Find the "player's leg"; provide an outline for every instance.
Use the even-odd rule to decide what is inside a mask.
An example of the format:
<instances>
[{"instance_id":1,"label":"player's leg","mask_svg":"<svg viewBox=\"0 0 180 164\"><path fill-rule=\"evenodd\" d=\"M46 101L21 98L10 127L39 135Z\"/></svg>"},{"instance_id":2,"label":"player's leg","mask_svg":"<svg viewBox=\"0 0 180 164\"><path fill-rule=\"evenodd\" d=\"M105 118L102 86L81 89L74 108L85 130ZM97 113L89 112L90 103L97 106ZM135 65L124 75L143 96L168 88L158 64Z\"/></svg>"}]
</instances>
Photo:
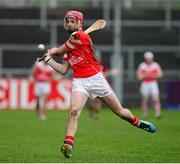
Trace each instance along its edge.
<instances>
[{"instance_id":1,"label":"player's leg","mask_svg":"<svg viewBox=\"0 0 180 164\"><path fill-rule=\"evenodd\" d=\"M78 120L81 112L88 98L88 96L84 93L80 91L76 91L72 92L71 102L70 113L68 121L68 123L66 131L66 135L64 143L61 148L61 152L64 154L65 158L70 158L72 155L72 148L74 144L74 137L77 130L78 124Z\"/></svg>"},{"instance_id":2,"label":"player's leg","mask_svg":"<svg viewBox=\"0 0 180 164\"><path fill-rule=\"evenodd\" d=\"M91 79L92 80L91 83L95 82L91 88L90 95L93 97L100 97L110 108L113 112L123 119L127 121L133 125L137 127L141 128L149 132L155 132L156 129L154 125L151 123L140 120L130 112L131 111L126 108L123 108L120 103L117 97L114 92L110 86L107 81L101 73L100 73Z\"/></svg>"},{"instance_id":3,"label":"player's leg","mask_svg":"<svg viewBox=\"0 0 180 164\"><path fill-rule=\"evenodd\" d=\"M40 117L42 120L46 119L47 113L46 104L48 96L48 94L42 94L39 99L40 100L39 103L40 101L39 105L40 113L39 111Z\"/></svg>"},{"instance_id":4,"label":"player's leg","mask_svg":"<svg viewBox=\"0 0 180 164\"><path fill-rule=\"evenodd\" d=\"M160 99L158 95L153 95L153 99L152 97L155 111L155 116L156 118L160 118L161 116L161 106Z\"/></svg>"},{"instance_id":5,"label":"player's leg","mask_svg":"<svg viewBox=\"0 0 180 164\"><path fill-rule=\"evenodd\" d=\"M128 109L122 107L117 97L113 91L112 92L112 93L107 96L101 98L110 108L115 114L119 116L123 119L129 121L127 122L132 122L134 116L132 114Z\"/></svg>"},{"instance_id":6,"label":"player's leg","mask_svg":"<svg viewBox=\"0 0 180 164\"><path fill-rule=\"evenodd\" d=\"M142 118L143 117L145 119L149 118L148 117L148 97L146 97L142 95L141 102Z\"/></svg>"},{"instance_id":7,"label":"player's leg","mask_svg":"<svg viewBox=\"0 0 180 164\"><path fill-rule=\"evenodd\" d=\"M140 90L141 98L141 105L142 117L145 119L147 119L148 115L148 101L149 97L150 87L148 83L142 83L141 86Z\"/></svg>"},{"instance_id":8,"label":"player's leg","mask_svg":"<svg viewBox=\"0 0 180 164\"><path fill-rule=\"evenodd\" d=\"M153 103L155 112L155 116L156 118L160 118L161 116L161 106L159 93L159 89L157 83L153 83L152 85L152 89L151 90Z\"/></svg>"},{"instance_id":9,"label":"player's leg","mask_svg":"<svg viewBox=\"0 0 180 164\"><path fill-rule=\"evenodd\" d=\"M50 88L51 90L50 83L42 83L41 85L40 100L40 117L42 120L46 119L47 114L47 110L46 107L48 95L50 94Z\"/></svg>"},{"instance_id":10,"label":"player's leg","mask_svg":"<svg viewBox=\"0 0 180 164\"><path fill-rule=\"evenodd\" d=\"M39 112L41 121L42 120L46 119L46 114L45 107L45 103L46 95L42 94L39 96L39 107L40 111Z\"/></svg>"},{"instance_id":11,"label":"player's leg","mask_svg":"<svg viewBox=\"0 0 180 164\"><path fill-rule=\"evenodd\" d=\"M89 106L90 114L93 119L98 119L100 111L102 107L102 103L100 99L96 98L94 99L90 98L89 101Z\"/></svg>"},{"instance_id":12,"label":"player's leg","mask_svg":"<svg viewBox=\"0 0 180 164\"><path fill-rule=\"evenodd\" d=\"M36 105L35 109L37 114L39 115L39 96L36 96Z\"/></svg>"},{"instance_id":13,"label":"player's leg","mask_svg":"<svg viewBox=\"0 0 180 164\"><path fill-rule=\"evenodd\" d=\"M140 120L135 116L131 113L129 109L125 108L122 107L117 97L113 91L112 93L107 96L101 98L105 101L105 102L110 108L113 112L123 119L127 121L131 124L139 128L141 128L149 132L153 132L152 133L156 131L156 130L155 126L151 123L146 121Z\"/></svg>"},{"instance_id":14,"label":"player's leg","mask_svg":"<svg viewBox=\"0 0 180 164\"><path fill-rule=\"evenodd\" d=\"M40 87L38 82L35 82L34 89L34 93L36 97L36 107L35 108L37 109L35 109L38 116L39 118L40 114Z\"/></svg>"}]
</instances>

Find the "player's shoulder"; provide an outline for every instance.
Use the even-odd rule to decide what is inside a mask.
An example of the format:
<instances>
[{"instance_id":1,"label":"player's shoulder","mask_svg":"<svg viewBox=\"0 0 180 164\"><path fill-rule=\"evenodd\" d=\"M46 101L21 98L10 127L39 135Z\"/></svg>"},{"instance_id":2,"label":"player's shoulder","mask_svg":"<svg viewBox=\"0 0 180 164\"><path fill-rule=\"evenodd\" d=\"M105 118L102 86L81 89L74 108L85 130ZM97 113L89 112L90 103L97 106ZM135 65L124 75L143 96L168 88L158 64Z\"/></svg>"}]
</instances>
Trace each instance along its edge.
<instances>
[{"instance_id":1,"label":"player's shoulder","mask_svg":"<svg viewBox=\"0 0 180 164\"><path fill-rule=\"evenodd\" d=\"M160 66L159 63L158 63L154 61L151 65L153 66L151 67L159 67Z\"/></svg>"},{"instance_id":2,"label":"player's shoulder","mask_svg":"<svg viewBox=\"0 0 180 164\"><path fill-rule=\"evenodd\" d=\"M35 65L36 68L40 68L44 69L46 67L51 67L49 65L44 63L43 61L41 62L36 61L34 65Z\"/></svg>"},{"instance_id":3,"label":"player's shoulder","mask_svg":"<svg viewBox=\"0 0 180 164\"><path fill-rule=\"evenodd\" d=\"M39 67L43 65L43 62L39 62L37 60L34 64L34 66Z\"/></svg>"},{"instance_id":4,"label":"player's shoulder","mask_svg":"<svg viewBox=\"0 0 180 164\"><path fill-rule=\"evenodd\" d=\"M44 62L40 62L36 61L35 64L37 66L43 66L44 64Z\"/></svg>"},{"instance_id":5,"label":"player's shoulder","mask_svg":"<svg viewBox=\"0 0 180 164\"><path fill-rule=\"evenodd\" d=\"M78 31L74 31L71 35L71 36L75 36L78 35Z\"/></svg>"},{"instance_id":6,"label":"player's shoulder","mask_svg":"<svg viewBox=\"0 0 180 164\"><path fill-rule=\"evenodd\" d=\"M70 41L73 43L77 43L82 44L82 41L84 37L84 32L82 31L76 31L74 32L70 35L69 40Z\"/></svg>"},{"instance_id":7,"label":"player's shoulder","mask_svg":"<svg viewBox=\"0 0 180 164\"><path fill-rule=\"evenodd\" d=\"M70 37L75 36L77 37L81 35L81 32L79 31L74 31L71 35Z\"/></svg>"},{"instance_id":8,"label":"player's shoulder","mask_svg":"<svg viewBox=\"0 0 180 164\"><path fill-rule=\"evenodd\" d=\"M78 30L80 31L76 31L71 34L71 37L82 38L83 37L87 37L88 35L83 32L85 31L81 30Z\"/></svg>"},{"instance_id":9,"label":"player's shoulder","mask_svg":"<svg viewBox=\"0 0 180 164\"><path fill-rule=\"evenodd\" d=\"M155 65L159 65L159 63L154 61L153 64Z\"/></svg>"},{"instance_id":10,"label":"player's shoulder","mask_svg":"<svg viewBox=\"0 0 180 164\"><path fill-rule=\"evenodd\" d=\"M146 63L145 62L141 62L139 65L139 68L143 68L146 67Z\"/></svg>"}]
</instances>

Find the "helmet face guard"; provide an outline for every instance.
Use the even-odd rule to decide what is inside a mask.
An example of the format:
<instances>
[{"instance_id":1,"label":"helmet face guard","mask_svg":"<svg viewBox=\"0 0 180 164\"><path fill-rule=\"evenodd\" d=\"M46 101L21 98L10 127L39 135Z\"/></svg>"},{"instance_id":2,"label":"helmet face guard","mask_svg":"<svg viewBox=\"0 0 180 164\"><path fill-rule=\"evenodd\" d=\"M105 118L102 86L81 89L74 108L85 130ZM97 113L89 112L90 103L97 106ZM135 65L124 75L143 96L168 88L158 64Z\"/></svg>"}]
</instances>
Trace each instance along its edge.
<instances>
[{"instance_id":1,"label":"helmet face guard","mask_svg":"<svg viewBox=\"0 0 180 164\"><path fill-rule=\"evenodd\" d=\"M77 11L68 11L65 16L64 19L64 28L70 32L71 33L80 29L81 27L82 29L83 18L83 14L81 12ZM67 24L69 20L73 20L76 21L77 27L74 29L73 30L69 29L68 30Z\"/></svg>"}]
</instances>

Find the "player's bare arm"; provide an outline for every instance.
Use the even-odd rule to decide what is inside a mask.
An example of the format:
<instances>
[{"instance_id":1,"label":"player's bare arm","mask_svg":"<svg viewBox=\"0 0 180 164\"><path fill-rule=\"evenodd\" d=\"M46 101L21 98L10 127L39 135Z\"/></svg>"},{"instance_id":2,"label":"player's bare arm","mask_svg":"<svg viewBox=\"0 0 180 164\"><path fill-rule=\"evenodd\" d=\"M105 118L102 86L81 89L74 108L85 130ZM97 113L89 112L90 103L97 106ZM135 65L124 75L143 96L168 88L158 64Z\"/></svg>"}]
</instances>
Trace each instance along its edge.
<instances>
[{"instance_id":1,"label":"player's bare arm","mask_svg":"<svg viewBox=\"0 0 180 164\"><path fill-rule=\"evenodd\" d=\"M158 79L162 77L162 72L160 71L159 70L156 74L152 73L148 76L151 78Z\"/></svg>"},{"instance_id":2,"label":"player's bare arm","mask_svg":"<svg viewBox=\"0 0 180 164\"><path fill-rule=\"evenodd\" d=\"M151 78L158 79L162 77L163 76L163 72L161 68L160 67L156 70L158 71L154 73L155 72L150 73L149 77Z\"/></svg>"},{"instance_id":3,"label":"player's bare arm","mask_svg":"<svg viewBox=\"0 0 180 164\"><path fill-rule=\"evenodd\" d=\"M139 69L137 72L137 77L139 81L140 79L140 81L148 77L150 75L146 73L147 74L142 73Z\"/></svg>"},{"instance_id":4,"label":"player's bare arm","mask_svg":"<svg viewBox=\"0 0 180 164\"><path fill-rule=\"evenodd\" d=\"M62 64L57 63L56 61L52 59L53 60L49 60L48 65L50 65L54 70L63 75L67 73L69 69L69 64L70 63L66 62Z\"/></svg>"},{"instance_id":5,"label":"player's bare arm","mask_svg":"<svg viewBox=\"0 0 180 164\"><path fill-rule=\"evenodd\" d=\"M62 64L61 64L57 62L53 59L52 58L49 53L46 53L45 56L44 61L56 71L61 74L63 75L67 73L69 69L69 63L67 61Z\"/></svg>"},{"instance_id":6,"label":"player's bare arm","mask_svg":"<svg viewBox=\"0 0 180 164\"><path fill-rule=\"evenodd\" d=\"M70 50L63 44L64 45L62 45L59 47L58 48L54 47L49 50L48 49L48 53L47 51L48 55L52 56L57 55L63 55ZM47 54L46 53L46 55L47 55Z\"/></svg>"},{"instance_id":7,"label":"player's bare arm","mask_svg":"<svg viewBox=\"0 0 180 164\"><path fill-rule=\"evenodd\" d=\"M163 72L161 68L159 67L156 78L160 78L163 77Z\"/></svg>"}]
</instances>

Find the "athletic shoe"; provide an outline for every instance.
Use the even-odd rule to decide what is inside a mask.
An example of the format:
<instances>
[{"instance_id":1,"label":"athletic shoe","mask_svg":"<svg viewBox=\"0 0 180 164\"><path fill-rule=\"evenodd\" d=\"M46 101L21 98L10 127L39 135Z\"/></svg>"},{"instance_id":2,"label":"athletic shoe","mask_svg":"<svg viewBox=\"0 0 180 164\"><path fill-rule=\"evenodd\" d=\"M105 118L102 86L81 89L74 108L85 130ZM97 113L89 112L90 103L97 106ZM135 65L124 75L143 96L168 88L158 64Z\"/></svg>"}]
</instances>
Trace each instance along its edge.
<instances>
[{"instance_id":1,"label":"athletic shoe","mask_svg":"<svg viewBox=\"0 0 180 164\"><path fill-rule=\"evenodd\" d=\"M61 151L65 158L71 158L72 154L72 146L68 144L63 144L61 148Z\"/></svg>"},{"instance_id":2,"label":"athletic shoe","mask_svg":"<svg viewBox=\"0 0 180 164\"><path fill-rule=\"evenodd\" d=\"M156 128L155 125L147 121L141 120L140 119L140 123L139 128L143 129L148 132L155 133L156 132Z\"/></svg>"}]
</instances>

